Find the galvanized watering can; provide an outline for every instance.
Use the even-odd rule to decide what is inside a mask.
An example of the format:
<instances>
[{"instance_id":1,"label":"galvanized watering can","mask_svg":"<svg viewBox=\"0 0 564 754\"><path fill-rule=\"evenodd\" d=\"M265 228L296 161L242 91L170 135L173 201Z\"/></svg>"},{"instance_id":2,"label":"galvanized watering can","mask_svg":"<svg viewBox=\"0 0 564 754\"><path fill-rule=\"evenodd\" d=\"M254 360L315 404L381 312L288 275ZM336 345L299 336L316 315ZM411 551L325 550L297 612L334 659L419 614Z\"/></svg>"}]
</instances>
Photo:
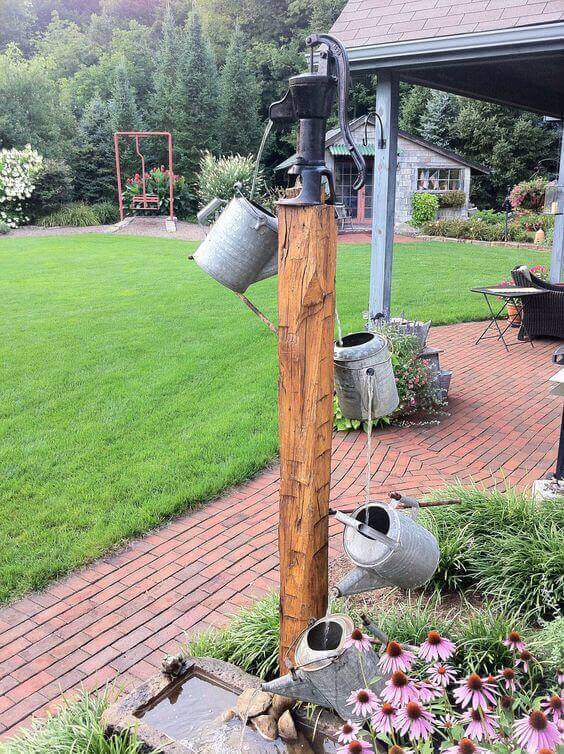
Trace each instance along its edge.
<instances>
[{"instance_id":1,"label":"galvanized watering can","mask_svg":"<svg viewBox=\"0 0 564 754\"><path fill-rule=\"evenodd\" d=\"M363 688L368 684L376 694L382 689L385 680L378 666L379 657L372 649L367 652L361 652L354 647L344 648L345 639L354 631L354 624L348 615L335 614L324 617L303 632L297 642L294 655L295 665L288 674L262 685L263 690L332 709L344 720L351 719L359 722L363 718L353 715L353 708L346 702L352 690Z\"/></svg>"},{"instance_id":2,"label":"galvanized watering can","mask_svg":"<svg viewBox=\"0 0 564 754\"><path fill-rule=\"evenodd\" d=\"M342 512L336 512L336 518L345 524L343 539L345 552L356 568L344 576L334 589L339 596L350 595L387 586L395 586L405 589L417 588L429 580L435 572L438 565L440 552L436 538L415 520L418 512L418 502L411 498L403 498L403 502L410 500L414 507L407 514L377 500L358 507L350 516Z\"/></svg>"},{"instance_id":3,"label":"galvanized watering can","mask_svg":"<svg viewBox=\"0 0 564 754\"><path fill-rule=\"evenodd\" d=\"M238 293L244 293L251 284L277 274L278 258L278 221L268 210L242 196L236 196L226 206L193 256L197 264L212 277L226 287ZM220 200L212 200L198 215L199 222L203 223L207 217L218 210Z\"/></svg>"},{"instance_id":4,"label":"galvanized watering can","mask_svg":"<svg viewBox=\"0 0 564 754\"><path fill-rule=\"evenodd\" d=\"M400 404L387 341L383 336L372 332L360 332L346 335L334 345L335 387L342 413L346 418L365 421L385 416L393 412Z\"/></svg>"}]
</instances>

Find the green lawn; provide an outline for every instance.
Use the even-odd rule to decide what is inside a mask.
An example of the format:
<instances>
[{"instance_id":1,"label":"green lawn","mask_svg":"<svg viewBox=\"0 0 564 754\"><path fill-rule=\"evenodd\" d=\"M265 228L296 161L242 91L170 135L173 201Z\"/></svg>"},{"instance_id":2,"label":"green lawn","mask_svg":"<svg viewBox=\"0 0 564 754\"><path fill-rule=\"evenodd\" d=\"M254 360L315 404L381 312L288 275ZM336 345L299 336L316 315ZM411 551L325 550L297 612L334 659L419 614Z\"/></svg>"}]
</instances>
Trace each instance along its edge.
<instances>
[{"instance_id":1,"label":"green lawn","mask_svg":"<svg viewBox=\"0 0 564 754\"><path fill-rule=\"evenodd\" d=\"M98 555L125 538L130 537L250 476L272 458L277 448L276 407L276 340L235 298L186 259L196 245L170 239L85 235L70 237L0 239L0 600L14 597ZM484 301L467 291L471 285L500 281L515 263L537 263L548 258L536 252L439 243L399 244L394 261L394 311L440 323L480 318L485 316ZM361 312L367 307L369 256L368 245L341 247L338 274L338 305L345 330L362 327ZM276 279L257 284L249 295L271 318L276 316Z\"/></svg>"}]
</instances>

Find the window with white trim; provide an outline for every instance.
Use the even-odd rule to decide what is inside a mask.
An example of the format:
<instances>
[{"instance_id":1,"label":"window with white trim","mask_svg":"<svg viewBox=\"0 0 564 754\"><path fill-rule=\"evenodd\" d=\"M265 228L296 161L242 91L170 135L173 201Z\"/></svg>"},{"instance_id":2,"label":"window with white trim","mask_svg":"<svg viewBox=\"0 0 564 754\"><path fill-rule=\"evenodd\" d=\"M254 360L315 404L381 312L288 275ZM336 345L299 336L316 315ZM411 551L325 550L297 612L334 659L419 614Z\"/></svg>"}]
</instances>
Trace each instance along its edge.
<instances>
[{"instance_id":1,"label":"window with white trim","mask_svg":"<svg viewBox=\"0 0 564 754\"><path fill-rule=\"evenodd\" d=\"M462 169L454 168L418 168L417 181L417 190L432 191L444 191L459 190L463 188Z\"/></svg>"}]
</instances>

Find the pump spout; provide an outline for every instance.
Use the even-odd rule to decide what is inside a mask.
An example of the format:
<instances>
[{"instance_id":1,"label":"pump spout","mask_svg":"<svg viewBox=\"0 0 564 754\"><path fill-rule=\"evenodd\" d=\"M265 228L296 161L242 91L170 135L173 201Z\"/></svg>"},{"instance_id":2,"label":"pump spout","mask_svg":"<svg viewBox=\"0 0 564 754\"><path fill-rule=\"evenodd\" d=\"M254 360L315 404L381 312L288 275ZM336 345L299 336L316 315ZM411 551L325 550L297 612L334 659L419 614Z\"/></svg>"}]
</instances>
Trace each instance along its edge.
<instances>
[{"instance_id":1,"label":"pump spout","mask_svg":"<svg viewBox=\"0 0 564 754\"><path fill-rule=\"evenodd\" d=\"M368 569L357 567L346 574L332 589L336 597L347 596L363 592L386 587L393 586L393 584L385 579L373 569Z\"/></svg>"},{"instance_id":2,"label":"pump spout","mask_svg":"<svg viewBox=\"0 0 564 754\"><path fill-rule=\"evenodd\" d=\"M261 684L262 690L270 693L288 697L293 699L316 704L322 706L326 706L327 702L325 698L320 694L310 682L301 669L298 670L270 681Z\"/></svg>"}]
</instances>

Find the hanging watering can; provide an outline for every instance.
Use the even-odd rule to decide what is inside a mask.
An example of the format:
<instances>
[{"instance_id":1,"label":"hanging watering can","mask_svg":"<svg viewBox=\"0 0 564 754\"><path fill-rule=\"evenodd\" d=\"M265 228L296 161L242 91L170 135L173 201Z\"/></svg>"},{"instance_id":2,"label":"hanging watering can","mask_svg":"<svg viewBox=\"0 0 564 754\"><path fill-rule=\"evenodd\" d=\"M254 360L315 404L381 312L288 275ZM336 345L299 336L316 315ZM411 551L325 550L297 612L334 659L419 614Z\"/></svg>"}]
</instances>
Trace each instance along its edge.
<instances>
[{"instance_id":1,"label":"hanging watering can","mask_svg":"<svg viewBox=\"0 0 564 754\"><path fill-rule=\"evenodd\" d=\"M226 206L195 253L193 258L202 269L221 284L238 293L244 293L251 284L275 275L277 271L278 261L278 223L276 218L266 209L242 196L236 196ZM214 200L198 214L199 223L203 223L208 215L218 210L219 204Z\"/></svg>"},{"instance_id":2,"label":"hanging watering can","mask_svg":"<svg viewBox=\"0 0 564 754\"><path fill-rule=\"evenodd\" d=\"M374 419L391 414L400 404L387 341L382 335L371 332L357 332L345 336L335 343L334 352L335 378L335 387L341 410L345 418L365 421L370 418ZM370 392L372 397L370 407Z\"/></svg>"},{"instance_id":3,"label":"hanging watering can","mask_svg":"<svg viewBox=\"0 0 564 754\"><path fill-rule=\"evenodd\" d=\"M350 516L341 512L336 512L336 518L345 524L343 539L345 552L356 568L344 576L334 589L336 595L343 596L394 585L403 589L414 589L426 583L436 571L439 560L439 548L435 537L426 529L416 522L418 503L414 499L403 498L403 502L410 500L414 506L409 513L404 513L387 504L377 501L360 506Z\"/></svg>"},{"instance_id":4,"label":"hanging watering can","mask_svg":"<svg viewBox=\"0 0 564 754\"><path fill-rule=\"evenodd\" d=\"M354 629L354 624L348 615L334 614L320 619L302 633L297 642L294 657L295 663L288 674L262 685L263 690L332 709L344 720L351 719L358 722L365 718L354 716L352 706L346 703L352 691L366 687L368 683L376 694L382 689L385 680L378 666L379 656L371 649L367 652L362 652L354 647L344 648L344 642Z\"/></svg>"}]
</instances>

